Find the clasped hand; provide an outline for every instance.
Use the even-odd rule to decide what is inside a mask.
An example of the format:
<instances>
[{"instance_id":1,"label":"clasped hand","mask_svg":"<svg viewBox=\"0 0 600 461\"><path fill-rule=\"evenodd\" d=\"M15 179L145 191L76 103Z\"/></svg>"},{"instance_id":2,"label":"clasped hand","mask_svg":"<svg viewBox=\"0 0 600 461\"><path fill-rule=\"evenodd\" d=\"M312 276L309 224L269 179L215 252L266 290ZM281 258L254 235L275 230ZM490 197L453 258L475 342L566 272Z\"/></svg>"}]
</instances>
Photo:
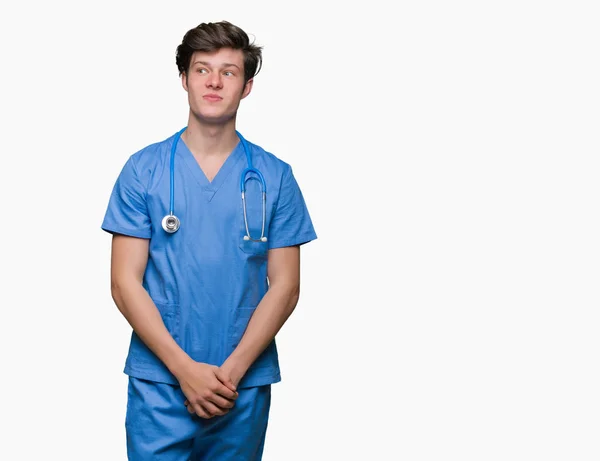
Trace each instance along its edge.
<instances>
[{"instance_id":1,"label":"clasped hand","mask_svg":"<svg viewBox=\"0 0 600 461\"><path fill-rule=\"evenodd\" d=\"M233 407L234 403L238 396L236 388L229 376L218 367L204 363L196 362L187 369L185 373L179 380L182 391L187 399L184 403L187 409L190 414L196 414L202 418L209 419L215 416L220 416L226 414Z\"/></svg>"}]
</instances>

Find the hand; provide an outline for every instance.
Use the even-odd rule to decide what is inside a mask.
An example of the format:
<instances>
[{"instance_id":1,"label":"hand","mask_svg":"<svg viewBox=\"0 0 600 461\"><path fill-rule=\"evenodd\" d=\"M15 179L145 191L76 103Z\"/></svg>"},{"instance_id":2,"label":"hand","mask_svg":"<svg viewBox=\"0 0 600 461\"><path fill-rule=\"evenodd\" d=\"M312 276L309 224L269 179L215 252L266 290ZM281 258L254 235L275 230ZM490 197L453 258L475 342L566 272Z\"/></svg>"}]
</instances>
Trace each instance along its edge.
<instances>
[{"instance_id":1,"label":"hand","mask_svg":"<svg viewBox=\"0 0 600 461\"><path fill-rule=\"evenodd\" d=\"M185 402L187 409L190 414L196 414L200 417L207 419L226 414L233 405L238 396L235 386L231 382L220 370L218 367L204 363L193 362L178 378L182 391L187 399Z\"/></svg>"},{"instance_id":2,"label":"hand","mask_svg":"<svg viewBox=\"0 0 600 461\"><path fill-rule=\"evenodd\" d=\"M221 372L225 380L221 379L222 382L228 382L236 389L243 376L243 372L235 367L232 361L226 360L219 369Z\"/></svg>"}]
</instances>

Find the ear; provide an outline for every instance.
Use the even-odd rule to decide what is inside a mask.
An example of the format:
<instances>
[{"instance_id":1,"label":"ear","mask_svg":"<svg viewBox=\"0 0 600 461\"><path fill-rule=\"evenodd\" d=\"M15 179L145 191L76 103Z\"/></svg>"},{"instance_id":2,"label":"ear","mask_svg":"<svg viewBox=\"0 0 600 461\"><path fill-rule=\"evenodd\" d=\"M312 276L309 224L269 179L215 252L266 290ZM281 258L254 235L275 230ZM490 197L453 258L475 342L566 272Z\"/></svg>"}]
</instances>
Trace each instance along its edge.
<instances>
[{"instance_id":1,"label":"ear","mask_svg":"<svg viewBox=\"0 0 600 461\"><path fill-rule=\"evenodd\" d=\"M253 86L253 79L250 79L246 84L242 93L241 99L243 99L250 94L251 91Z\"/></svg>"},{"instance_id":2,"label":"ear","mask_svg":"<svg viewBox=\"0 0 600 461\"><path fill-rule=\"evenodd\" d=\"M183 72L181 76L182 81L182 85L185 91L188 92L187 77L187 73Z\"/></svg>"}]
</instances>

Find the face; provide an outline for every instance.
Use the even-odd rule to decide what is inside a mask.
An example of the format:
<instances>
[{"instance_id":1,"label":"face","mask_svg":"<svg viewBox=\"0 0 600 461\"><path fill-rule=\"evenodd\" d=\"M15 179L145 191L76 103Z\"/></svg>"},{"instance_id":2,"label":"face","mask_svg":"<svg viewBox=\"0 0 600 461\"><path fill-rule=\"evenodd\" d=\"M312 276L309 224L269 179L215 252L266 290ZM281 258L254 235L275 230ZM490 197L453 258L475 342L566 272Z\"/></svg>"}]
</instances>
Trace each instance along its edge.
<instances>
[{"instance_id":1,"label":"face","mask_svg":"<svg viewBox=\"0 0 600 461\"><path fill-rule=\"evenodd\" d=\"M228 48L223 48L217 51L209 53L203 52L195 52L192 56L190 66L187 73L182 75L182 84L188 95L188 99L191 111L197 119L205 123L218 124L224 123L232 119L236 114L240 101L250 93L253 81L249 80L244 87L244 77L243 54L241 50L235 50Z\"/></svg>"}]
</instances>

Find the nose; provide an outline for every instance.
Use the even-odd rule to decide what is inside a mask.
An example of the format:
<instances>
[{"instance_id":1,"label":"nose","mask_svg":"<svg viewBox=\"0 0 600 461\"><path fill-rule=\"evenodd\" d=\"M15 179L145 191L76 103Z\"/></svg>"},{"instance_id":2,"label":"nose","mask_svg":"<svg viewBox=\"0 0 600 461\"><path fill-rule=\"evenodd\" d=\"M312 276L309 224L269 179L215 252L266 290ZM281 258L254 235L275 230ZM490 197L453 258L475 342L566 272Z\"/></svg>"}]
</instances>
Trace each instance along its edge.
<instances>
[{"instance_id":1,"label":"nose","mask_svg":"<svg viewBox=\"0 0 600 461\"><path fill-rule=\"evenodd\" d=\"M222 88L222 81L221 76L219 72L211 72L207 80L207 86L213 88Z\"/></svg>"}]
</instances>

